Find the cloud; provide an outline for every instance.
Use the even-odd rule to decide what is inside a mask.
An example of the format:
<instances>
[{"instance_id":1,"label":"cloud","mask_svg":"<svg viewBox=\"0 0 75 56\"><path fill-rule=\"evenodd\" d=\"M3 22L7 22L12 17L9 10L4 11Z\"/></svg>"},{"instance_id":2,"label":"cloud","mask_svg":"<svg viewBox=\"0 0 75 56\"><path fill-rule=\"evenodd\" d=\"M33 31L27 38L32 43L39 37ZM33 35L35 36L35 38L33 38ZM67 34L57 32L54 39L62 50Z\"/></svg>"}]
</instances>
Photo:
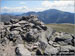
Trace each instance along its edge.
<instances>
[{"instance_id":1,"label":"cloud","mask_svg":"<svg viewBox=\"0 0 75 56\"><path fill-rule=\"evenodd\" d=\"M5 7L7 6L1 8L1 10L2 13L14 13L18 12L23 13L24 12L35 11L36 12L45 10L45 9L40 7L38 8L29 8L25 6L19 7Z\"/></svg>"},{"instance_id":2,"label":"cloud","mask_svg":"<svg viewBox=\"0 0 75 56\"><path fill-rule=\"evenodd\" d=\"M14 12L20 12L20 13L23 13L23 12L35 11L35 12L38 12L38 11L44 11L44 10L48 10L48 9L57 9L62 11L67 11L67 12L74 12L74 1L42 1L42 3L41 4L40 7L37 7L37 6L33 8L33 7L32 8L28 6L26 6L24 5L25 4L25 2L20 2L20 4L25 6L20 6L20 7L7 7L7 6L1 7L1 11L2 13L14 13ZM27 5L27 4L26 4ZM32 6L32 5L31 6Z\"/></svg>"},{"instance_id":3,"label":"cloud","mask_svg":"<svg viewBox=\"0 0 75 56\"><path fill-rule=\"evenodd\" d=\"M25 5L25 2L20 2L21 5Z\"/></svg>"},{"instance_id":4,"label":"cloud","mask_svg":"<svg viewBox=\"0 0 75 56\"><path fill-rule=\"evenodd\" d=\"M41 12L39 11L44 11L45 9L40 7L38 8L30 8L29 7L30 11Z\"/></svg>"},{"instance_id":5,"label":"cloud","mask_svg":"<svg viewBox=\"0 0 75 56\"><path fill-rule=\"evenodd\" d=\"M73 12L74 12L74 1L52 1L54 2L50 1L44 1L41 3L44 8L47 9L56 9L64 11Z\"/></svg>"},{"instance_id":6,"label":"cloud","mask_svg":"<svg viewBox=\"0 0 75 56\"><path fill-rule=\"evenodd\" d=\"M3 7L1 8L1 12L11 13L16 12L21 12L19 13L23 12L26 12L30 10L25 6L22 7Z\"/></svg>"}]
</instances>

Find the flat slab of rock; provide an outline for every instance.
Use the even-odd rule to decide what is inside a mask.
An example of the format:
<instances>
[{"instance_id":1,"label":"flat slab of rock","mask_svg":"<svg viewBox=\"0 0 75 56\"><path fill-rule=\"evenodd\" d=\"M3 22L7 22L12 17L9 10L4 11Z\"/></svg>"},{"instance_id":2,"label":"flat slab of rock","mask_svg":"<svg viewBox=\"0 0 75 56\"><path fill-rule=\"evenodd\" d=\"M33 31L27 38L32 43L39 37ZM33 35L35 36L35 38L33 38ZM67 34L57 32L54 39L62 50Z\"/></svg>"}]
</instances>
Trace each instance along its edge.
<instances>
[{"instance_id":1,"label":"flat slab of rock","mask_svg":"<svg viewBox=\"0 0 75 56\"><path fill-rule=\"evenodd\" d=\"M18 44L17 46L20 54L23 56L31 56L31 52L27 50L24 46L24 44ZM17 51L17 50L16 49L16 51Z\"/></svg>"}]
</instances>

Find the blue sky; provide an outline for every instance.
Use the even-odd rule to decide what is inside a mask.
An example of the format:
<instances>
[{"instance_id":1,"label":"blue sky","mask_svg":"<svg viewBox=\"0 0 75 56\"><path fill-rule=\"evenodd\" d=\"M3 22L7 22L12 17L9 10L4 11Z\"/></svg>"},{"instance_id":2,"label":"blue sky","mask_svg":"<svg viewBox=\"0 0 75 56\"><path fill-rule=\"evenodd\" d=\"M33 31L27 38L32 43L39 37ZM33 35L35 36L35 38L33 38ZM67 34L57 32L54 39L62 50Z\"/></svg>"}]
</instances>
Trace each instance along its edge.
<instances>
[{"instance_id":1,"label":"blue sky","mask_svg":"<svg viewBox=\"0 0 75 56\"><path fill-rule=\"evenodd\" d=\"M3 6L12 7L16 7L27 6L31 8L33 7L40 6L42 1L2 1L1 3L3 4L0 6L5 7Z\"/></svg>"},{"instance_id":2,"label":"blue sky","mask_svg":"<svg viewBox=\"0 0 75 56\"><path fill-rule=\"evenodd\" d=\"M73 12L74 12L74 1L66 1L56 0L58 1L52 0L47 0L49 1L45 0L35 0L37 1L33 0L1 0L1 12L4 13L13 13L20 12L20 13L32 11L39 12L37 11L42 11L50 9L57 9L62 11Z\"/></svg>"}]
</instances>

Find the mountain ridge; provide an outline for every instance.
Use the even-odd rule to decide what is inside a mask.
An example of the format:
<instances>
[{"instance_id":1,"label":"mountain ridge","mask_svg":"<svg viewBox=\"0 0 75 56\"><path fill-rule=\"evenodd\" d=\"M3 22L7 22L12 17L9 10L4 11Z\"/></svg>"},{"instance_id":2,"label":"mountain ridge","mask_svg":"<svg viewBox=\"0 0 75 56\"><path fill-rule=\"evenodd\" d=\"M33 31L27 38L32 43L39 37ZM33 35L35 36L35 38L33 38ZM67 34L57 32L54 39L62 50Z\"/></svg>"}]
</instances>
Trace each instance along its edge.
<instances>
[{"instance_id":1,"label":"mountain ridge","mask_svg":"<svg viewBox=\"0 0 75 56\"><path fill-rule=\"evenodd\" d=\"M40 20L44 22L45 24L54 23L70 23L74 24L74 15L75 13L66 12L54 9L51 9L43 11L39 12L30 11L32 12L23 13L18 15L16 15L13 17L18 16L19 17L24 16L28 16L32 14L33 15L37 15L39 19Z\"/></svg>"}]
</instances>

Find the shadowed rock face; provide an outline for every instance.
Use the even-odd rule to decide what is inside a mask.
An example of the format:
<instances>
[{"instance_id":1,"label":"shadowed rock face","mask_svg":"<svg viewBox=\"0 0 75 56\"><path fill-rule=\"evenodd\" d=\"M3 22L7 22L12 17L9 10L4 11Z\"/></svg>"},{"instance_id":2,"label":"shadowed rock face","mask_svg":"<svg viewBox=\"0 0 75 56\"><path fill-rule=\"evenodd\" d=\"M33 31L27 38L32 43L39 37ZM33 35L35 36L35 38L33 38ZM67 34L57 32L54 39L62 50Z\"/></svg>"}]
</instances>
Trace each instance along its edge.
<instances>
[{"instance_id":1,"label":"shadowed rock face","mask_svg":"<svg viewBox=\"0 0 75 56\"><path fill-rule=\"evenodd\" d=\"M34 56L39 55L46 56L44 55L50 56L52 54L60 54L61 52L61 55L63 51L64 51L68 52L63 54L68 54L70 54L68 53L73 52L74 55L75 49L75 44L74 46L75 40L75 36L72 34L68 34L61 32L54 32L54 30L52 28L48 27L45 26L44 23L38 20L37 16L32 16L32 15L30 16L24 16L20 19L17 19L13 20L15 19L10 20L10 22L2 24L0 24L1 25L0 30L0 56Z\"/></svg>"}]
</instances>

